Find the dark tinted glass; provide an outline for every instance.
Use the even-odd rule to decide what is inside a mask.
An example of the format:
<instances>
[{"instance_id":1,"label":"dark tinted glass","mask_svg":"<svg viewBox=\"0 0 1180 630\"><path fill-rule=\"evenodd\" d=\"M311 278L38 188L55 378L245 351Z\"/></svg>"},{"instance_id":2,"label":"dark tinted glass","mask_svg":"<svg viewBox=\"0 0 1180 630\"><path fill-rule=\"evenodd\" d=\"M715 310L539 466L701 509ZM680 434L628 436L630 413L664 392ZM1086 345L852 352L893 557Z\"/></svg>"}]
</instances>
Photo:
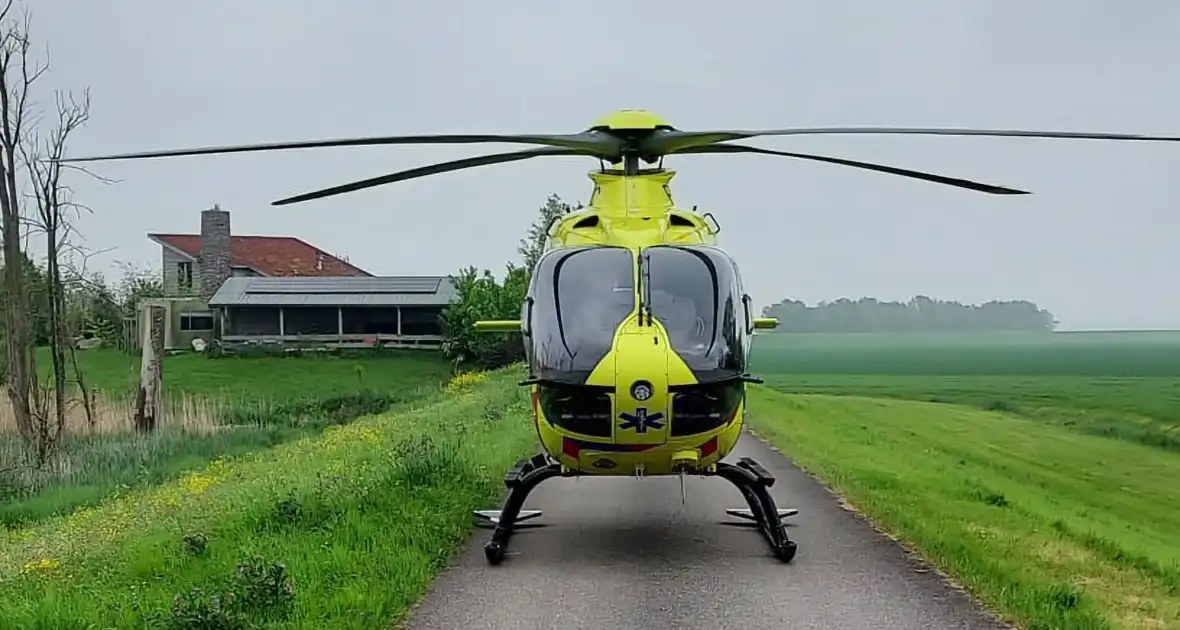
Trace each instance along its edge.
<instances>
[{"instance_id":1,"label":"dark tinted glass","mask_svg":"<svg viewBox=\"0 0 1180 630\"><path fill-rule=\"evenodd\" d=\"M741 291L733 262L722 250L708 246L655 246L644 250L648 294L652 315L667 329L672 347L702 383L733 378L744 372L745 359L740 326L742 310Z\"/></svg>"},{"instance_id":2,"label":"dark tinted glass","mask_svg":"<svg viewBox=\"0 0 1180 630\"><path fill-rule=\"evenodd\" d=\"M634 259L629 249L613 247L593 247L556 251L542 258L534 272L530 294L533 298L531 323L530 360L534 375L540 378L572 383L583 383L610 350L618 327L635 308Z\"/></svg>"}]
</instances>

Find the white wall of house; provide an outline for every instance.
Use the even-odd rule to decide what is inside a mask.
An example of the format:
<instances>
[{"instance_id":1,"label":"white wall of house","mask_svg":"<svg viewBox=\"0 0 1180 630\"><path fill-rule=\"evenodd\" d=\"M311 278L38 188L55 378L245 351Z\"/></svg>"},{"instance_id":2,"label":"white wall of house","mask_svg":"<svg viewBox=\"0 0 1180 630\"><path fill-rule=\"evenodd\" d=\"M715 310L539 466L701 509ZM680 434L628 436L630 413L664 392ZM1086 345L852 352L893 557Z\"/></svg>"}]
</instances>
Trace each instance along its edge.
<instances>
[{"instance_id":1,"label":"white wall of house","mask_svg":"<svg viewBox=\"0 0 1180 630\"><path fill-rule=\"evenodd\" d=\"M163 285L165 297L197 295L200 291L200 269L197 261L169 247L161 246L162 254Z\"/></svg>"}]
</instances>

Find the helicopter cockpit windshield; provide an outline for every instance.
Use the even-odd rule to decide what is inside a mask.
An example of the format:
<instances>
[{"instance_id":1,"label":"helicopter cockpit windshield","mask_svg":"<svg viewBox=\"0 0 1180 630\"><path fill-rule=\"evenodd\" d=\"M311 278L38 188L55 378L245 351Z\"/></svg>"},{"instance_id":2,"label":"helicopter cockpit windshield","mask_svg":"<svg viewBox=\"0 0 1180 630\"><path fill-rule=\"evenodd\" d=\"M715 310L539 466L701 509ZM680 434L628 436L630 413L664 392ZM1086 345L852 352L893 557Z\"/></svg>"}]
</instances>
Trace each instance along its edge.
<instances>
[{"instance_id":1,"label":"helicopter cockpit windshield","mask_svg":"<svg viewBox=\"0 0 1180 630\"><path fill-rule=\"evenodd\" d=\"M543 257L534 270L531 289L532 312L524 314L530 329L528 353L534 376L543 379L581 385L611 349L618 327L636 309L634 258L630 250L619 247L586 247L558 250Z\"/></svg>"},{"instance_id":2,"label":"helicopter cockpit windshield","mask_svg":"<svg viewBox=\"0 0 1180 630\"><path fill-rule=\"evenodd\" d=\"M714 382L738 377L744 372L745 356L741 335L743 323L739 316L743 312L742 291L734 263L723 251L709 246L679 246L659 245L644 249L643 293L650 302L650 313L667 331L673 349L684 361L700 382Z\"/></svg>"}]
</instances>

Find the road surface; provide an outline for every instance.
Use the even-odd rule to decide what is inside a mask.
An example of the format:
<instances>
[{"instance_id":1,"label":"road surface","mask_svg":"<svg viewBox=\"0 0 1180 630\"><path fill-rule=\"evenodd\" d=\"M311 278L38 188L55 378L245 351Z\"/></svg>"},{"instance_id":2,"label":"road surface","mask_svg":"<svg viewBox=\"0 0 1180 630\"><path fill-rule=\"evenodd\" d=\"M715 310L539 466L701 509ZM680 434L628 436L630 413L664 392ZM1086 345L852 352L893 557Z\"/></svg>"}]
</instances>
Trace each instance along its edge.
<instances>
[{"instance_id":1,"label":"road surface","mask_svg":"<svg viewBox=\"0 0 1180 630\"><path fill-rule=\"evenodd\" d=\"M737 489L722 479L687 477L687 506L683 505L678 478L616 479L552 479L535 488L524 508L543 510L544 527L517 531L502 565L487 566L482 548L491 531L483 528L445 570L404 625L410 630L619 629L870 630L993 630L1003 627L930 571L908 558L901 548L840 507L830 493L752 435L746 434L727 461L751 455L778 479L771 490L779 506L799 508L788 530L801 549L791 565L774 560L768 545L756 529L726 525L725 507L746 507Z\"/></svg>"}]
</instances>

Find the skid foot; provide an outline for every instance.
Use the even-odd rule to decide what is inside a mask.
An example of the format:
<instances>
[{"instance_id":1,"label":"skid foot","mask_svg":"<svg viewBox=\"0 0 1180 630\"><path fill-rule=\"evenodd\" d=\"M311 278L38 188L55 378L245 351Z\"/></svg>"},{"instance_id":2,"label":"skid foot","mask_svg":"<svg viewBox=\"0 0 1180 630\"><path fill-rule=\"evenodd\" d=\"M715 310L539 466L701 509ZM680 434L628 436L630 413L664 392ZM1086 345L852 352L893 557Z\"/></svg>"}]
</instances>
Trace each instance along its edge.
<instances>
[{"instance_id":1,"label":"skid foot","mask_svg":"<svg viewBox=\"0 0 1180 630\"><path fill-rule=\"evenodd\" d=\"M757 518L751 509L745 508L731 508L725 510L728 515L756 522ZM795 508L777 508L778 515L780 519L788 518L797 515L799 510Z\"/></svg>"},{"instance_id":2,"label":"skid foot","mask_svg":"<svg viewBox=\"0 0 1180 630\"><path fill-rule=\"evenodd\" d=\"M567 474L559 463L541 453L528 460L521 460L505 474L504 483L509 491L501 510L482 510L475 513L482 521L495 525L491 538L485 545L484 549L487 562L492 565L500 564L506 554L508 543L512 535L522 522L538 517L543 513L539 510L521 510L529 493L544 480Z\"/></svg>"},{"instance_id":3,"label":"skid foot","mask_svg":"<svg viewBox=\"0 0 1180 630\"><path fill-rule=\"evenodd\" d=\"M478 510L474 512L475 516L484 521L494 525L500 522L501 510ZM542 515L542 511L538 510L521 510L516 518L517 523L523 522L532 519L536 518Z\"/></svg>"},{"instance_id":4,"label":"skid foot","mask_svg":"<svg viewBox=\"0 0 1180 630\"><path fill-rule=\"evenodd\" d=\"M783 562L790 562L795 557L798 548L796 543L789 539L783 519L798 513L798 509L788 508L779 509L767 489L776 481L767 470L751 458L746 457L733 464L722 462L717 464L715 475L722 477L737 487L747 501L748 509L731 509L726 511L730 515L756 522L776 557Z\"/></svg>"}]
</instances>

